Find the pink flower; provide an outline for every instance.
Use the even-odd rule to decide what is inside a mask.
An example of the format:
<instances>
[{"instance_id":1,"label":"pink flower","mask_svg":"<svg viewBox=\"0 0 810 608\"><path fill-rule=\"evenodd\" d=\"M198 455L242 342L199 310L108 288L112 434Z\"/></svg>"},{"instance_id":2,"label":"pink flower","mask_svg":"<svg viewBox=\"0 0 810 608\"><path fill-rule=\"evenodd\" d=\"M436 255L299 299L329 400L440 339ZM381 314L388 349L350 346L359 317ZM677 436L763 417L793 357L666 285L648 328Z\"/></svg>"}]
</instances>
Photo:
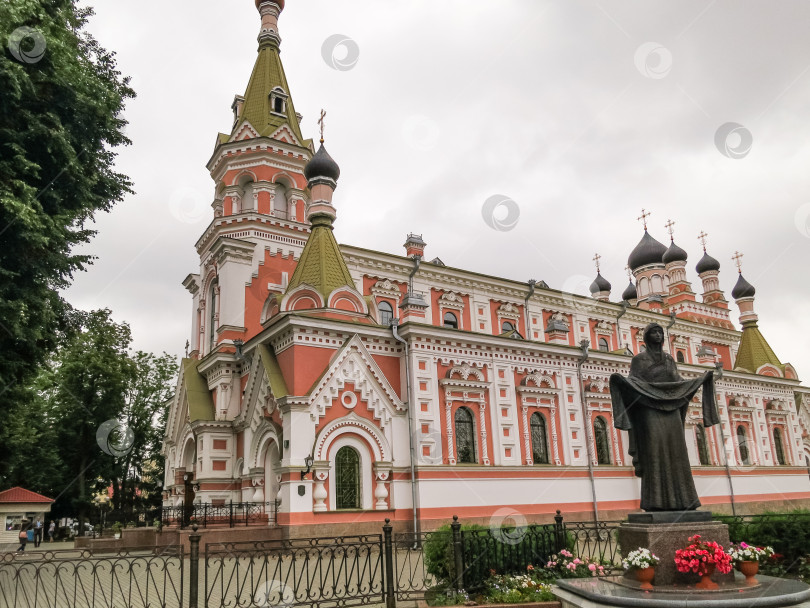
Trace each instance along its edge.
<instances>
[{"instance_id":1,"label":"pink flower","mask_svg":"<svg viewBox=\"0 0 810 608\"><path fill-rule=\"evenodd\" d=\"M595 571L597 569L595 564L590 564L588 567L591 572Z\"/></svg>"}]
</instances>

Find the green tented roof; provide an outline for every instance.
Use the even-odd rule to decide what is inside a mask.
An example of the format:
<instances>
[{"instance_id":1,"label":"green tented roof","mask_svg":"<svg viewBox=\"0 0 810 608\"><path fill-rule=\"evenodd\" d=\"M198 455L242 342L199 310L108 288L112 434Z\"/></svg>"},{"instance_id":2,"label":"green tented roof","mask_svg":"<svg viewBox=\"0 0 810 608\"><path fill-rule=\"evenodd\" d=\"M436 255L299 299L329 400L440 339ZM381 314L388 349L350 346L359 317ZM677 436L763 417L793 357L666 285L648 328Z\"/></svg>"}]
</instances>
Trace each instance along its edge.
<instances>
[{"instance_id":1,"label":"green tented roof","mask_svg":"<svg viewBox=\"0 0 810 608\"><path fill-rule=\"evenodd\" d=\"M215 407L206 380L198 370L200 360L185 358L182 361L182 371L186 388L186 396L188 404L188 409L189 421L204 420L215 420Z\"/></svg>"},{"instance_id":2,"label":"green tented roof","mask_svg":"<svg viewBox=\"0 0 810 608\"><path fill-rule=\"evenodd\" d=\"M266 345L260 344L257 348L273 395L276 399L287 396L289 394L286 383L277 360L274 355Z\"/></svg>"},{"instance_id":3,"label":"green tented roof","mask_svg":"<svg viewBox=\"0 0 810 608\"><path fill-rule=\"evenodd\" d=\"M278 47L272 41L263 41L260 46L257 59L244 96L244 103L241 115L234 128L235 133L247 120L260 136L269 136L280 127L287 123L299 142L304 142L281 60ZM286 111L284 116L279 115L271 112L270 92L277 86L282 88L287 97L285 107Z\"/></svg>"},{"instance_id":4,"label":"green tented roof","mask_svg":"<svg viewBox=\"0 0 810 608\"><path fill-rule=\"evenodd\" d=\"M337 287L348 286L354 289L355 285L332 231L332 219L325 215L311 217L312 229L297 266L291 278L287 289L287 293L305 283L314 288L323 296L325 304L328 304L328 297Z\"/></svg>"},{"instance_id":5,"label":"green tented roof","mask_svg":"<svg viewBox=\"0 0 810 608\"><path fill-rule=\"evenodd\" d=\"M765 364L771 364L784 372L784 366L771 348L758 328L756 321L744 322L740 345L734 367L735 369L741 368L755 374L757 369Z\"/></svg>"}]
</instances>

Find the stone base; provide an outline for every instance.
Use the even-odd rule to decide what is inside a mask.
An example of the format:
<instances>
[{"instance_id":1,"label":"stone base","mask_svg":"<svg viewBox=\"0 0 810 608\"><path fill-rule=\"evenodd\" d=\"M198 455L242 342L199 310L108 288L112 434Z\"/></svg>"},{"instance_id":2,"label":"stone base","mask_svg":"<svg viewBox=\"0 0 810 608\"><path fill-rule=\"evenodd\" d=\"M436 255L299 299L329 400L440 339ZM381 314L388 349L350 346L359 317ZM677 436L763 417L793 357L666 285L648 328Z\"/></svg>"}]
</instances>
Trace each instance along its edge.
<instances>
[{"instance_id":1,"label":"stone base","mask_svg":"<svg viewBox=\"0 0 810 608\"><path fill-rule=\"evenodd\" d=\"M695 574L678 572L674 561L675 551L689 545L688 537L698 534L705 541L715 541L727 550L729 546L728 526L720 522L710 521L681 521L671 523L636 523L624 522L619 526L618 539L622 557L640 547L649 548L660 560L655 573L654 585L693 584L701 579ZM734 577L733 571L728 574L715 573L712 578L715 582L731 581ZM659 513L645 513L637 515L662 515ZM693 511L687 513L700 513Z\"/></svg>"},{"instance_id":2,"label":"stone base","mask_svg":"<svg viewBox=\"0 0 810 608\"><path fill-rule=\"evenodd\" d=\"M635 513L628 514L628 523L635 524L641 524L691 522L708 522L712 521L712 513L708 511L688 510L690 511L658 511Z\"/></svg>"},{"instance_id":3,"label":"stone base","mask_svg":"<svg viewBox=\"0 0 810 608\"><path fill-rule=\"evenodd\" d=\"M696 590L685 590L669 593L659 593L655 590L645 591L631 589L617 585L609 578L587 579L567 579L557 581L558 588L553 591L561 602L563 608L604 608L608 607L633 608L763 608L789 607L794 608L810 608L810 586L797 581L759 575L760 587L748 590L737 590L715 593L708 593Z\"/></svg>"}]
</instances>

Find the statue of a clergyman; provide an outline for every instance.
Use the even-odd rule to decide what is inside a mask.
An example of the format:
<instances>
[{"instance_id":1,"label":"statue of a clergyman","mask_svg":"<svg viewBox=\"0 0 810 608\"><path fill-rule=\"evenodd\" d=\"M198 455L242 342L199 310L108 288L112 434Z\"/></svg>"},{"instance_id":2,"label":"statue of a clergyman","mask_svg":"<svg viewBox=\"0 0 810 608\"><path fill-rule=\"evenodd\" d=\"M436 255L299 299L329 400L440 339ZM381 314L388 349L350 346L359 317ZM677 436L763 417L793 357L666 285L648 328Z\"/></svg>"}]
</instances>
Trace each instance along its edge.
<instances>
[{"instance_id":1,"label":"statue of a clergyman","mask_svg":"<svg viewBox=\"0 0 810 608\"><path fill-rule=\"evenodd\" d=\"M636 475L641 478L641 508L646 511L694 510L700 505L692 475L686 446L684 422L690 401L702 386L703 425L709 427L719 422L715 404L713 371L709 371L695 380L682 380L673 357L663 351L664 331L658 323L651 323L644 330L645 351L633 357L628 378L612 373L610 381L614 426L629 432L629 449Z\"/></svg>"}]
</instances>

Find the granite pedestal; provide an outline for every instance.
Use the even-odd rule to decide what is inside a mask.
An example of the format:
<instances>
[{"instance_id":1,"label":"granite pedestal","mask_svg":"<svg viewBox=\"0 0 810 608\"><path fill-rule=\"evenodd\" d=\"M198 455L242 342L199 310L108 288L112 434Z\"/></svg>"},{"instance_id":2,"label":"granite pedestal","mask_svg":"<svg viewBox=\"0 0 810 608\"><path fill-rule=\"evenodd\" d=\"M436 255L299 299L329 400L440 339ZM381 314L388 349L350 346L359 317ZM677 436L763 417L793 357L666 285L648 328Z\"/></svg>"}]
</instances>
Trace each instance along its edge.
<instances>
[{"instance_id":1,"label":"granite pedestal","mask_svg":"<svg viewBox=\"0 0 810 608\"><path fill-rule=\"evenodd\" d=\"M605 608L609 606L625 608L775 608L779 607L810 608L810 586L798 581L758 575L760 585L756 588L714 592L703 592L694 588L674 589L667 593L632 589L617 584L609 578L566 579L557 581L558 588L553 591L561 602L563 608Z\"/></svg>"},{"instance_id":2,"label":"granite pedestal","mask_svg":"<svg viewBox=\"0 0 810 608\"><path fill-rule=\"evenodd\" d=\"M711 513L707 511L663 511L632 514L619 527L618 538L622 556L640 547L648 548L661 559L655 570L654 585L693 584L701 579L695 574L678 572L674 561L675 551L689 545L689 537L699 534L703 541L715 541L725 549L729 549L728 525L711 520ZM715 582L733 581L734 577L733 571L728 574L715 573L712 578Z\"/></svg>"}]
</instances>

